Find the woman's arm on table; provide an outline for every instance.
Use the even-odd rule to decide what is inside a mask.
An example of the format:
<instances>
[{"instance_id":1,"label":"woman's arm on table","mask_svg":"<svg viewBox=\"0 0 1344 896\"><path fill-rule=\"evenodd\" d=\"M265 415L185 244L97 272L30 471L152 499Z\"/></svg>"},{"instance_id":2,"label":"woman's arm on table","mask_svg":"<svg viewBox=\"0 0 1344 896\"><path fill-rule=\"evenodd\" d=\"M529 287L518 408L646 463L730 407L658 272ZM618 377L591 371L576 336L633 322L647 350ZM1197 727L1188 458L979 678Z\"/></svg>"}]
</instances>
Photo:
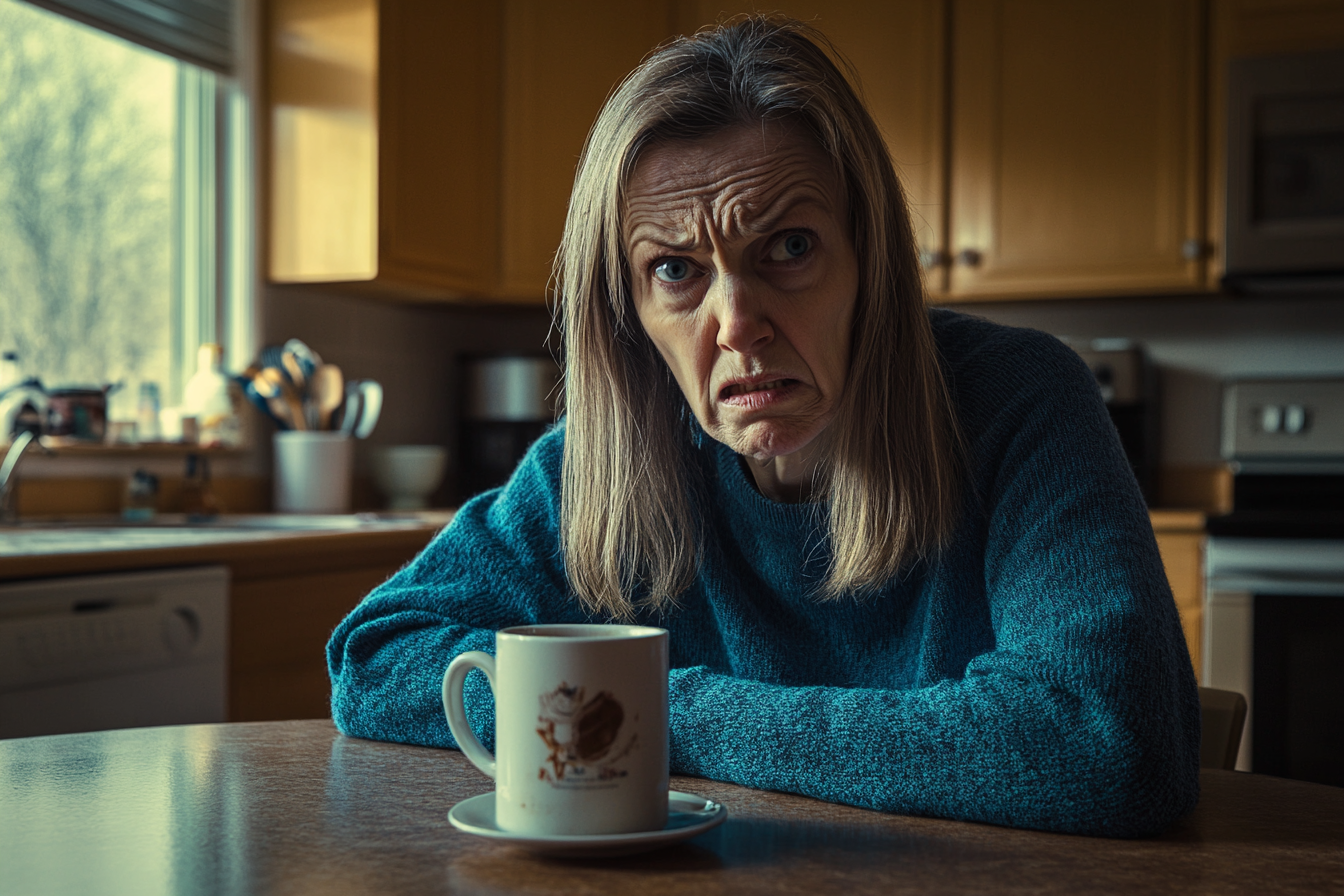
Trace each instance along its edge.
<instances>
[{"instance_id":1,"label":"woman's arm on table","mask_svg":"<svg viewBox=\"0 0 1344 896\"><path fill-rule=\"evenodd\" d=\"M446 723L440 699L442 675L452 658L471 649L495 653L495 630L522 624L592 621L568 594L557 538L559 511L556 483L564 435L562 424L544 436L527 455L506 487L465 503L450 525L414 560L369 595L335 630L326 650L332 686L332 717L342 733L372 739L456 748ZM473 729L487 747L494 748L494 702L484 675L473 671L466 680L465 703Z\"/></svg>"},{"instance_id":2,"label":"woman's arm on table","mask_svg":"<svg viewBox=\"0 0 1344 896\"><path fill-rule=\"evenodd\" d=\"M878 809L1090 834L1134 836L1156 833L1193 806L1198 796L1199 709L1193 673L1146 512L1088 371L1068 349L1038 334L1013 349L1015 373L975 381L976 394L959 397L980 499L980 515L968 514L940 567L974 564L959 552L971 541L985 545L979 568L962 568L967 613L989 613L995 648L970 660L962 676L906 690L782 686L737 678L702 667L672 671L671 687L672 760L675 771Z\"/></svg>"}]
</instances>

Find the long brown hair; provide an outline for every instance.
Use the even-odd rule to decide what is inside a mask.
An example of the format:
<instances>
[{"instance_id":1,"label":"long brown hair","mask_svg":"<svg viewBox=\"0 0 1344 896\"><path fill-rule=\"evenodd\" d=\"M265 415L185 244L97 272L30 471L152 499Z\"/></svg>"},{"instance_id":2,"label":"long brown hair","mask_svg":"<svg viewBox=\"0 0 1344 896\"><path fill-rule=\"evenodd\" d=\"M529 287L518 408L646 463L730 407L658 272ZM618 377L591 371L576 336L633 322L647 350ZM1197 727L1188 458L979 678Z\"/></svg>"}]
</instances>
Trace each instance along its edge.
<instances>
[{"instance_id":1,"label":"long brown hair","mask_svg":"<svg viewBox=\"0 0 1344 896\"><path fill-rule=\"evenodd\" d=\"M823 46L840 58L819 33L796 20L756 16L737 19L657 48L612 94L589 134L576 177L555 273L566 360L565 401L567 414L561 494L561 542L570 585L589 608L620 617L630 616L638 603L664 608L691 584L699 568L701 528L691 500L690 412L670 372L636 318L622 237L623 193L642 151L661 142L704 138L735 126L783 118L800 125L837 164L860 268L849 371L839 408L827 431L829 449L814 493L826 501L832 563L818 596L828 598L871 592L913 559L930 554L950 535L959 506L960 458L954 418L925 307L920 267L905 198L880 131Z\"/></svg>"}]
</instances>

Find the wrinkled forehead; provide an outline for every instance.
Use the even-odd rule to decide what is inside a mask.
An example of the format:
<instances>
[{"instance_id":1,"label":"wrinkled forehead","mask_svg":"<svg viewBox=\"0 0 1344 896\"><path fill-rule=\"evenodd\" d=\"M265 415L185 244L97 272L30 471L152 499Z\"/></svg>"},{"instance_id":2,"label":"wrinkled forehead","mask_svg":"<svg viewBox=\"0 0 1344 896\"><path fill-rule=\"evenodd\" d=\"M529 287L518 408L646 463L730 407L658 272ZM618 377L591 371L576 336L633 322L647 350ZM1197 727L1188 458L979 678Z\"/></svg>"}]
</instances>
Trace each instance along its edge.
<instances>
[{"instance_id":1,"label":"wrinkled forehead","mask_svg":"<svg viewBox=\"0 0 1344 896\"><path fill-rule=\"evenodd\" d=\"M707 227L730 239L772 231L781 217L800 205L811 205L843 217L846 204L840 175L834 162L800 126L779 122L761 122L750 125L739 125L703 138L655 141L645 147L633 165L621 198L622 241L627 249L643 238L677 246L702 241Z\"/></svg>"}]
</instances>

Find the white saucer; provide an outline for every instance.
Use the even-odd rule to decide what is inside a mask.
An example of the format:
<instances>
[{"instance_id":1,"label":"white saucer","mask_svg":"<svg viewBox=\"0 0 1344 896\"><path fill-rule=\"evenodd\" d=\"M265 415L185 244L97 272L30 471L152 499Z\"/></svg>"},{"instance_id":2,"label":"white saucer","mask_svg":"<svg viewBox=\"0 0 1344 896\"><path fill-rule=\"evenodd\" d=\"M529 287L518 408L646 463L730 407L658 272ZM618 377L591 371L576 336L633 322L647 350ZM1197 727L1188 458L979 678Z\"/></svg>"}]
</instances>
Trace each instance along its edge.
<instances>
[{"instance_id":1,"label":"white saucer","mask_svg":"<svg viewBox=\"0 0 1344 896\"><path fill-rule=\"evenodd\" d=\"M669 814L667 824L660 830L621 834L575 835L522 834L503 831L496 824L494 791L460 801L448 812L448 818L453 826L467 833L498 840L538 853L571 857L600 857L626 855L651 850L692 838L722 823L727 818L727 809L722 805L691 794L669 790Z\"/></svg>"}]
</instances>

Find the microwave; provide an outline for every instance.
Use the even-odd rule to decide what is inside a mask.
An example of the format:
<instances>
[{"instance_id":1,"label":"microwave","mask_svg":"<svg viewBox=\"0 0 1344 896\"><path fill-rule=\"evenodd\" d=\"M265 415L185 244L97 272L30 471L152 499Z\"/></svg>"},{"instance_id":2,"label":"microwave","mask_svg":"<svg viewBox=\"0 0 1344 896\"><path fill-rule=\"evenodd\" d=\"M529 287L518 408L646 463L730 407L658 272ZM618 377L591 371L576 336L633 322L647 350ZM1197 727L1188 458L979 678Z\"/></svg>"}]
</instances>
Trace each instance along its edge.
<instances>
[{"instance_id":1,"label":"microwave","mask_svg":"<svg viewBox=\"0 0 1344 896\"><path fill-rule=\"evenodd\" d=\"M1344 292L1344 51L1325 52L1233 60L1228 69L1226 271L1224 283L1231 290L1249 292Z\"/></svg>"}]
</instances>

